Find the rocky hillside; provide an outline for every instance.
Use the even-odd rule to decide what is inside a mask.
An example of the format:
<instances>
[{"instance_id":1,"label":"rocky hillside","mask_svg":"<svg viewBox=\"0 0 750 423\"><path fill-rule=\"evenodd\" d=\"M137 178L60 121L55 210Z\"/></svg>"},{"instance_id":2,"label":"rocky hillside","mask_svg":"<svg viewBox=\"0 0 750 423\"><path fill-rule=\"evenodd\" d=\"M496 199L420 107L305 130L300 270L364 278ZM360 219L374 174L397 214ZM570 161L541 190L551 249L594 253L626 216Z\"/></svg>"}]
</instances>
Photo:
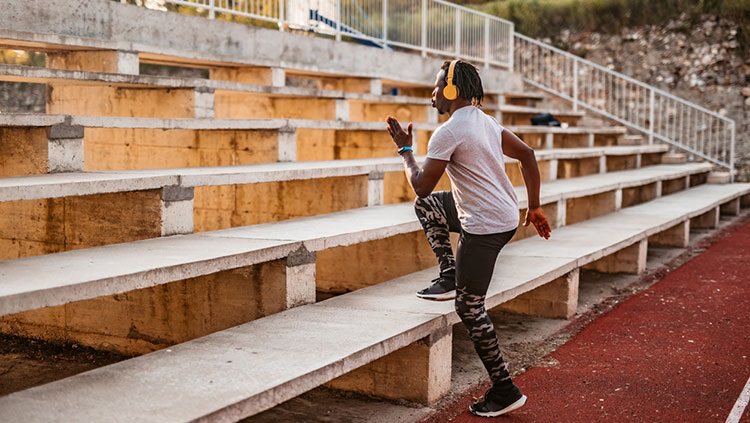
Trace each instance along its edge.
<instances>
[{"instance_id":1,"label":"rocky hillside","mask_svg":"<svg viewBox=\"0 0 750 423\"><path fill-rule=\"evenodd\" d=\"M579 32L563 31L557 36L546 41L600 64L666 90L731 118L737 122L737 151L740 162L740 179L750 181L750 57L742 52L737 37L739 28L733 22L713 16L704 16L699 25L691 24L686 15L662 25L628 29L613 35L594 32Z\"/></svg>"}]
</instances>

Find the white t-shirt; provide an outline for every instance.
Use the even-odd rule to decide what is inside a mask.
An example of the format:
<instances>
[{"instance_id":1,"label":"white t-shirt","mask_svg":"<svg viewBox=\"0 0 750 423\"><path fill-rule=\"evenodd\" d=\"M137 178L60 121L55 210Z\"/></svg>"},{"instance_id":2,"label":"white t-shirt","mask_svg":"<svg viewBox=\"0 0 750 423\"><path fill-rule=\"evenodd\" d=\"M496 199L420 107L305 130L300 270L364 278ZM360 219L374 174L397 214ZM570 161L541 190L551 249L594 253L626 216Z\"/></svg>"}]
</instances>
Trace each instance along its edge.
<instances>
[{"instance_id":1,"label":"white t-shirt","mask_svg":"<svg viewBox=\"0 0 750 423\"><path fill-rule=\"evenodd\" d=\"M427 157L449 162L446 169L451 182L459 219L464 230L469 233L481 235L505 232L516 228L519 223L519 214L517 198L513 187L505 172L502 145L502 132L504 128L493 118L474 106L466 106L456 111L449 120L436 129L429 140Z\"/></svg>"}]
</instances>

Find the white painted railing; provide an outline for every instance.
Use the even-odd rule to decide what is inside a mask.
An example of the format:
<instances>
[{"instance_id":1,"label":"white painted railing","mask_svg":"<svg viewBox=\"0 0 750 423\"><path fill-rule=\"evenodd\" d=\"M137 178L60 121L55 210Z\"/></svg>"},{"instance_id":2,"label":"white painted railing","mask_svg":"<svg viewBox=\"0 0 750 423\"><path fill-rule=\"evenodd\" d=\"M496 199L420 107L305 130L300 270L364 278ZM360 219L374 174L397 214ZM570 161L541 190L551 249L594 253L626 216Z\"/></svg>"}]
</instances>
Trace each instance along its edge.
<instances>
[{"instance_id":1,"label":"white painted railing","mask_svg":"<svg viewBox=\"0 0 750 423\"><path fill-rule=\"evenodd\" d=\"M511 69L513 65L513 39L514 27L512 22L441 0L161 0L165 3L188 6L207 11L209 19L220 13L277 23L281 31L286 27L309 30L332 35L339 41L344 37L363 41L383 48L394 47L418 51L424 56L430 54L454 58L458 58Z\"/></svg>"},{"instance_id":2,"label":"white painted railing","mask_svg":"<svg viewBox=\"0 0 750 423\"><path fill-rule=\"evenodd\" d=\"M733 120L664 91L592 62L523 35L516 33L514 70L520 73L527 83L572 102L574 109L584 108L645 134L651 144L656 140L670 144L688 153L733 171L735 156L735 124Z\"/></svg>"}]
</instances>

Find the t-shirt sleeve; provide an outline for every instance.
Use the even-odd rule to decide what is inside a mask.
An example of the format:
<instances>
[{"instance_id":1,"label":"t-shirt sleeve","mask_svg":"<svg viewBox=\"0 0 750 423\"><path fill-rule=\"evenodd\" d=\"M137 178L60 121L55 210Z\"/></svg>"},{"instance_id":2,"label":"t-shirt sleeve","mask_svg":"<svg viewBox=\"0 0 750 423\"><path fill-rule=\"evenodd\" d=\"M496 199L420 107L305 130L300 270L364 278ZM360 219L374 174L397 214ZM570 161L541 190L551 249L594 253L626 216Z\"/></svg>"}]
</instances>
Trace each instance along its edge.
<instances>
[{"instance_id":1,"label":"t-shirt sleeve","mask_svg":"<svg viewBox=\"0 0 750 423\"><path fill-rule=\"evenodd\" d=\"M502 146L502 138L503 132L505 129L497 120L494 116L489 116L491 119L497 132L499 140L500 140Z\"/></svg>"},{"instance_id":2,"label":"t-shirt sleeve","mask_svg":"<svg viewBox=\"0 0 750 423\"><path fill-rule=\"evenodd\" d=\"M444 127L439 127L431 136L428 145L427 158L437 159L449 162L458 144L449 130Z\"/></svg>"}]
</instances>

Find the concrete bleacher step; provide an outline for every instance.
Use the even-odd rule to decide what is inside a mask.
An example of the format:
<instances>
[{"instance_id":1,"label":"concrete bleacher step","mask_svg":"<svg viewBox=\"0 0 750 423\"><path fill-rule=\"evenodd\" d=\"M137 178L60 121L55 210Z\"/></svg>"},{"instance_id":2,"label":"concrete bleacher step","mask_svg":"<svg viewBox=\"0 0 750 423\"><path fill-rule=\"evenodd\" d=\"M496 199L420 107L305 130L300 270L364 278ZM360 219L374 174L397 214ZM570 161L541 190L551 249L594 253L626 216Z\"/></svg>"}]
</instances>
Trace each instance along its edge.
<instances>
[{"instance_id":1,"label":"concrete bleacher step","mask_svg":"<svg viewBox=\"0 0 750 423\"><path fill-rule=\"evenodd\" d=\"M424 239L410 203L351 210L319 216L189 235L165 237L0 262L0 315L9 315L0 320L0 329L21 335L59 341L73 341L80 344L132 354L147 352L315 300L316 292L331 294L352 291L431 266L435 259ZM580 178L577 184L564 179L544 186L542 200L543 206L553 228L577 223L652 199L672 192L666 188L677 182L682 188L690 186L688 180L707 172L707 165L693 165L659 167ZM92 327L84 321L61 316L85 316L97 313L102 327ZM532 228L520 228L516 240L534 236ZM197 325L183 314L192 309L191 316L203 316ZM375 273L361 266L362 261L382 269ZM520 188L517 195L524 200L525 194ZM157 299L161 297L172 298L165 303Z\"/></svg>"},{"instance_id":2,"label":"concrete bleacher step","mask_svg":"<svg viewBox=\"0 0 750 423\"><path fill-rule=\"evenodd\" d=\"M384 95L376 83L369 91L353 92L338 90L285 86L283 81L266 84L259 80L240 79L233 81L210 79L103 73L12 65L0 65L0 81L46 84L52 87L47 99L47 113L101 116L124 116L178 118L286 118L331 119L358 121L379 121L392 114L403 120L437 123L437 114L430 106L429 95L418 97L399 95ZM546 111L542 109L500 104L503 102L488 100L486 112L506 118L506 124L528 124L531 116ZM554 111L561 121L575 125L584 114L570 111Z\"/></svg>"},{"instance_id":3,"label":"concrete bleacher step","mask_svg":"<svg viewBox=\"0 0 750 423\"><path fill-rule=\"evenodd\" d=\"M335 388L425 403L435 403L450 388L451 326L459 321L450 303L427 302L414 297L414 291L428 281L437 270L429 269L321 302L292 309L155 352L0 398L3 415L15 421L46 421L63 418L90 421L190 421L200 419L233 421L258 413L326 383ZM487 298L487 308L498 306L514 312L568 318L576 309L579 269L586 267L605 272L640 273L644 270L648 244L685 246L691 226L715 228L720 212L738 213L741 199L750 195L750 184L705 185L554 231L551 240L529 239L510 244L500 254ZM608 236L591 237L591 233L604 233Z\"/></svg>"},{"instance_id":4,"label":"concrete bleacher step","mask_svg":"<svg viewBox=\"0 0 750 423\"><path fill-rule=\"evenodd\" d=\"M336 161L320 163L282 163L242 167L157 170L126 173L65 174L0 179L0 208L4 217L0 221L0 243L4 246L1 259L18 258L178 234L207 231L323 214L362 207L411 201L413 196L403 175L400 159L383 160ZM626 187L621 203L628 204L656 193L662 186L665 194L686 187L686 178L697 180L711 168L703 164L692 164L683 167L657 166L607 174L599 174L545 182L543 193L556 192L573 197L591 195ZM549 197L548 212L554 216L563 211L555 209L556 198ZM560 170L568 173L566 152L560 152ZM449 182L443 179L438 189L449 189ZM642 193L635 193L635 186L649 188ZM510 177L520 185L520 172ZM526 198L523 189L518 187L519 198ZM595 193L585 191L592 187L601 190ZM611 194L601 201L614 201ZM601 162L601 155L593 160ZM65 230L55 230L62 225Z\"/></svg>"},{"instance_id":5,"label":"concrete bleacher step","mask_svg":"<svg viewBox=\"0 0 750 423\"><path fill-rule=\"evenodd\" d=\"M371 180L380 180L380 173L401 173L403 166L401 158L365 159L299 162L284 162L237 166L155 169L146 170L106 171L75 173L62 173L0 178L0 202L52 198L158 189L170 186L194 187L259 183L369 175ZM638 146L634 147L615 147L539 150L536 154L543 182L619 170L619 166L612 166L611 160L625 157L644 166L658 163L658 158L650 162L637 159L638 156L647 157L659 155L667 150L667 146ZM514 186L524 185L519 169L513 169L509 175ZM506 157L506 168L519 164L516 160ZM385 193L386 203L393 203L389 196ZM418 163L424 162L424 156L417 156ZM642 167L634 164L628 170ZM375 198L367 204L378 204Z\"/></svg>"},{"instance_id":6,"label":"concrete bleacher step","mask_svg":"<svg viewBox=\"0 0 750 423\"><path fill-rule=\"evenodd\" d=\"M77 117L61 115L0 115L0 142L4 147L0 153L0 163L7 164L0 171L5 176L78 171L140 169L258 163L281 161L350 159L393 156L393 145L382 122L351 122L285 119L244 120L240 119L167 119L110 117ZM508 126L534 148L569 148L615 146L625 128L580 127L558 128L531 126ZM426 152L429 136L438 124L417 123L415 127L415 147L418 152Z\"/></svg>"}]
</instances>

